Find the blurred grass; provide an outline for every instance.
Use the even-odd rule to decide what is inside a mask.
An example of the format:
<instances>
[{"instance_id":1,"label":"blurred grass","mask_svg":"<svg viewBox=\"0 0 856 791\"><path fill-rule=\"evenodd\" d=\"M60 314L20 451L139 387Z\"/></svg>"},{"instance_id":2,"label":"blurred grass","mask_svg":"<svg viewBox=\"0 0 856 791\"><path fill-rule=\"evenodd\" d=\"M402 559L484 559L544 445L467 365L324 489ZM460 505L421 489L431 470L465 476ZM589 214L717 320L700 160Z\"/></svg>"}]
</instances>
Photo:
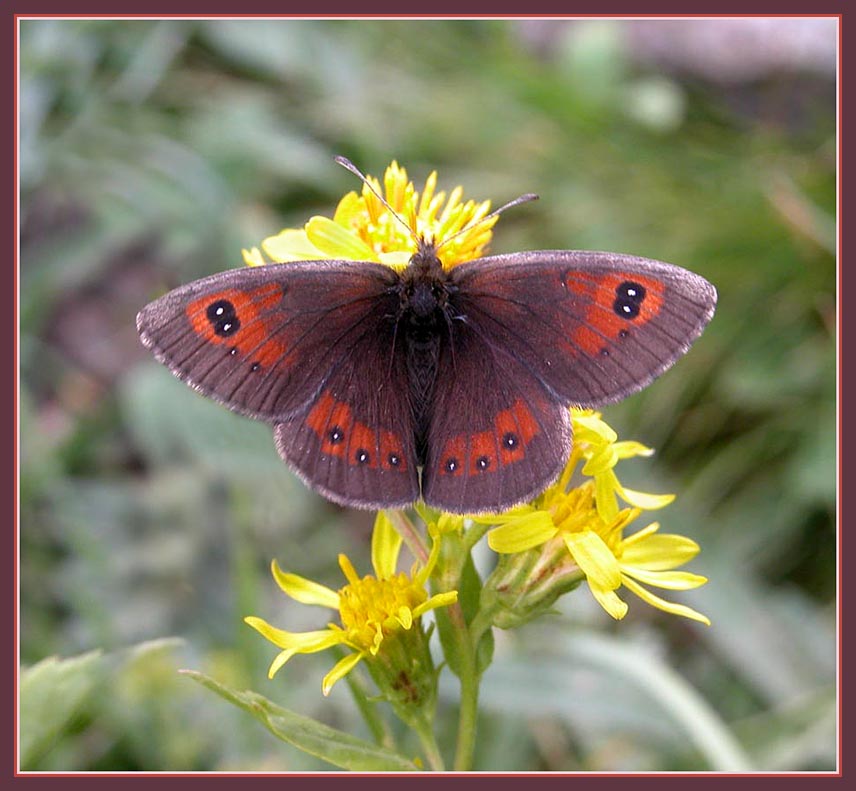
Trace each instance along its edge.
<instances>
[{"instance_id":1,"label":"blurred grass","mask_svg":"<svg viewBox=\"0 0 856 791\"><path fill-rule=\"evenodd\" d=\"M21 657L24 665L176 635L185 638L144 671L122 662L86 661L87 683L108 691L135 689L132 702L118 693L68 699L57 713L73 709L32 755L31 769L318 769L320 765L266 737L258 726L174 675L176 666L193 667L364 737L343 688L322 701L319 680L333 660L302 656L271 684L264 675L272 653L240 620L252 612L294 630L319 627L315 612L288 607L267 574L269 560L338 588L337 552L345 551L366 569L371 515L341 511L307 491L279 462L268 431L200 398L149 358L133 330L136 310L169 287L240 264L240 249L316 213L329 213L355 180L331 161L338 152L374 175L395 157L418 183L436 167L443 188L462 184L468 196L500 202L533 190L542 200L504 215L494 235L494 252L555 247L615 250L672 261L707 276L720 290L718 314L694 350L651 388L606 411L619 433L658 448L656 460L625 465L621 480L634 489L679 492L679 500L660 515L665 530L691 535L704 548L692 568L712 581L684 599L713 618L709 629L663 617L635 600L624 623L613 625L579 592L563 600L561 623L646 646L682 676L739 742L756 769L825 771L835 767L836 634L835 443L836 396L835 111L833 83L823 76L784 71L741 84L724 84L635 62L624 22L555 23L549 47L521 23L498 21L153 21L26 20L21 23ZM497 667L487 673L479 764L482 769L709 769L680 728L651 716L651 700L629 680L597 676L559 639L554 620L499 638ZM571 699L549 695L558 667ZM550 672L522 672L537 655Z\"/></svg>"}]
</instances>

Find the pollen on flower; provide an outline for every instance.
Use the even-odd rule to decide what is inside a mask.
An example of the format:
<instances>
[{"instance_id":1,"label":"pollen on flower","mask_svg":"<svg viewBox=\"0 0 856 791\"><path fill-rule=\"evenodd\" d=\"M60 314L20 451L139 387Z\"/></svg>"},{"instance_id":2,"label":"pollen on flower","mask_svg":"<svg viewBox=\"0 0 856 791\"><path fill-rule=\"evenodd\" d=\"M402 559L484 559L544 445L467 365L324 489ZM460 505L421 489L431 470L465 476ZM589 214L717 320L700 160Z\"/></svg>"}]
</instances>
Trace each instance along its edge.
<instances>
[{"instance_id":1,"label":"pollen on flower","mask_svg":"<svg viewBox=\"0 0 856 791\"><path fill-rule=\"evenodd\" d=\"M374 654L383 637L401 628L410 628L413 618L413 611L428 598L423 587L414 585L411 579L402 571L390 578L381 580L368 575L349 584L339 591L341 621L350 642L365 650L371 650Z\"/></svg>"},{"instance_id":2,"label":"pollen on flower","mask_svg":"<svg viewBox=\"0 0 856 791\"><path fill-rule=\"evenodd\" d=\"M366 178L389 204L404 224L388 210L368 186L363 185L361 193L351 191L341 199L332 219L314 217L301 229L286 229L262 242L261 247L270 260L280 262L320 259L370 260L394 267L404 267L416 251L418 239L422 238L439 244L449 239L440 252L440 257L446 269L483 255L492 237L492 229L498 217L485 218L490 208L490 202L462 201L463 188L457 187L448 195L436 191L437 173L432 171L420 192L408 178L407 170L394 161L386 169L382 184L371 175ZM255 266L265 262L257 247L244 252L245 263ZM319 233L319 220L326 221L325 232Z\"/></svg>"},{"instance_id":3,"label":"pollen on flower","mask_svg":"<svg viewBox=\"0 0 856 791\"><path fill-rule=\"evenodd\" d=\"M245 622L281 649L270 665L268 674L271 679L294 655L313 653L337 646L353 650L340 659L322 680L322 693L327 696L336 683L363 661L387 698L394 706L429 705L435 696L436 679L428 643L428 634L419 624L420 616L432 610L450 605L457 601L457 591L453 590L429 595L425 587L440 553L439 536L432 533L432 546L424 565L416 562L410 576L396 570L403 540L389 519L382 510L377 516L372 537L372 563L374 574L360 577L345 554L339 554L339 565L348 583L338 592L293 573L285 573L274 560L270 566L276 583L287 596L301 603L338 611L342 626L328 621L326 629L307 632L291 632L275 627L257 616L246 616ZM416 699L396 688L394 683L404 669L420 691Z\"/></svg>"}]
</instances>

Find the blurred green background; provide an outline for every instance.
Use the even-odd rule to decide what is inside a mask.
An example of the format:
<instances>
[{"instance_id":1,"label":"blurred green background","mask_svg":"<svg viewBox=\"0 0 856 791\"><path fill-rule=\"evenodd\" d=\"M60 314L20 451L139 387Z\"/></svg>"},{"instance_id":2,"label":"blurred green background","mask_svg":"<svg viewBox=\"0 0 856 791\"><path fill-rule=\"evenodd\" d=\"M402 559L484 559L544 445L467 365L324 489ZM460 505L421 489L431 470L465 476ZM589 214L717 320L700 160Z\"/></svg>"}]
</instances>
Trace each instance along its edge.
<instances>
[{"instance_id":1,"label":"blurred green background","mask_svg":"<svg viewBox=\"0 0 856 791\"><path fill-rule=\"evenodd\" d=\"M317 770L326 766L275 740L254 720L175 672L188 666L368 739L344 684L322 699L319 681L335 660L325 654L297 658L270 683L265 674L275 649L241 622L250 613L294 631L324 627L326 614L288 602L269 577L269 561L338 589L343 582L335 557L345 551L366 574L372 515L341 510L305 489L277 459L270 431L199 397L149 357L137 340L133 317L144 304L173 286L241 264L240 249L318 213L331 215L339 196L360 185L331 159L341 153L375 176L395 157L419 185L435 167L443 187L498 204L531 190L542 200L507 213L496 228L492 252L556 247L614 250L670 261L707 276L719 289L718 314L692 351L649 389L604 412L622 437L657 447L654 459L624 462L618 473L630 488L678 493L678 501L657 515L665 531L689 535L703 547L690 569L710 577L708 586L675 596L710 616L711 628L663 614L628 594L630 615L614 624L582 588L561 600L558 614L498 637L496 659L484 681L477 768L499 770L832 770L836 764L836 187L835 19L805 20L587 21L24 20L20 29L21 294L20 651L22 666L21 759L24 770ZM457 686L445 673L440 718L445 748L452 746ZM478 564L491 567L486 546Z\"/></svg>"}]
</instances>

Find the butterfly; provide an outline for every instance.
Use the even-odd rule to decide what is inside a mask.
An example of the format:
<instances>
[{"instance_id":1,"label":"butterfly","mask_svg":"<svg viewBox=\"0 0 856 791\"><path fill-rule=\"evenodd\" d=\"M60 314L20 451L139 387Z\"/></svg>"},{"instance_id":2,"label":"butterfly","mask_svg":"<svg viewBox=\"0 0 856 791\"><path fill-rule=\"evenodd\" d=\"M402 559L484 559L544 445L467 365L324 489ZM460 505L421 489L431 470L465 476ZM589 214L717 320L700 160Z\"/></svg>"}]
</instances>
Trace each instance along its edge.
<instances>
[{"instance_id":1,"label":"butterfly","mask_svg":"<svg viewBox=\"0 0 856 791\"><path fill-rule=\"evenodd\" d=\"M430 507L457 514L497 512L535 497L557 477L567 461L573 442L569 406L598 407L621 399L645 387L685 353L713 316L717 297L714 286L697 274L667 263L619 253L559 250L531 251L485 257L443 268L441 245L419 237L415 253L403 270L368 261L333 260L301 261L230 270L183 285L145 306L136 317L142 343L181 380L236 412L272 425L278 454L307 485L338 504L367 509L404 508L421 498Z\"/></svg>"}]
</instances>

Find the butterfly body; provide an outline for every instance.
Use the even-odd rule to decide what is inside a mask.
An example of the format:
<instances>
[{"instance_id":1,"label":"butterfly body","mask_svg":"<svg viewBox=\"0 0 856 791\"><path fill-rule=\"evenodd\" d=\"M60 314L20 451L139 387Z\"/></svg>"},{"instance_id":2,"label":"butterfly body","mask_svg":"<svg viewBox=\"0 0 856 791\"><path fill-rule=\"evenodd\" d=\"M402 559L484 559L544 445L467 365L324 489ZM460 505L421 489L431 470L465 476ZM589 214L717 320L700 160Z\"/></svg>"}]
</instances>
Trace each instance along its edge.
<instances>
[{"instance_id":1,"label":"butterfly body","mask_svg":"<svg viewBox=\"0 0 856 791\"><path fill-rule=\"evenodd\" d=\"M180 287L145 307L136 319L143 343L182 380L238 412L272 424L279 455L312 487L337 503L366 508L406 507L421 497L432 507L456 513L498 511L537 495L559 474L573 445L568 405L593 407L616 401L644 387L686 351L713 315L717 292L706 280L679 267L633 256L581 251L538 251L486 257L445 269L435 246L422 240L408 266L400 271L376 263L349 261L306 261L233 270Z\"/></svg>"}]
</instances>

